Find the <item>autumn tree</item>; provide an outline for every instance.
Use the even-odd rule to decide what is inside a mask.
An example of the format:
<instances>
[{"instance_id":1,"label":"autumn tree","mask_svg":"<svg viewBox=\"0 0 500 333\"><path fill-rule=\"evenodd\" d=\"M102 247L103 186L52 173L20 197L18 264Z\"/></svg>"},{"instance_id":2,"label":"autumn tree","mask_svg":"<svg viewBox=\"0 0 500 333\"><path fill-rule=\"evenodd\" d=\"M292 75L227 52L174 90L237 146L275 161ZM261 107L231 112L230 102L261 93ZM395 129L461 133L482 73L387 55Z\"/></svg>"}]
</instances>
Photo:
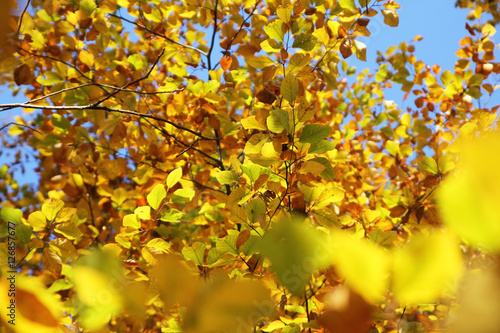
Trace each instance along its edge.
<instances>
[{"instance_id":1,"label":"autumn tree","mask_svg":"<svg viewBox=\"0 0 500 333\"><path fill-rule=\"evenodd\" d=\"M16 15L1 13L1 79L27 98L27 102L0 105L2 116L18 108L25 112L0 127L4 151L14 152L15 160L0 165L0 183L2 255L0 298L2 332L311 332L423 332L449 329L455 332L498 332L500 303L498 256L500 252L499 190L500 138L496 132L498 106L489 107L487 101L494 94L500 65L495 62L497 12L492 1L457 1L457 5L471 10L453 71L443 71L439 65L426 64L417 58L418 37L379 54L377 71L357 71L348 64L352 56L366 61L366 47L357 37L370 37L370 20L379 16L390 27L398 26L400 5L392 0L267 0L153 1L138 0L30 0ZM37 186L20 185L14 172L27 155L36 157ZM401 89L410 106L404 109L383 96L386 89ZM15 326L5 309L15 302Z\"/></svg>"}]
</instances>

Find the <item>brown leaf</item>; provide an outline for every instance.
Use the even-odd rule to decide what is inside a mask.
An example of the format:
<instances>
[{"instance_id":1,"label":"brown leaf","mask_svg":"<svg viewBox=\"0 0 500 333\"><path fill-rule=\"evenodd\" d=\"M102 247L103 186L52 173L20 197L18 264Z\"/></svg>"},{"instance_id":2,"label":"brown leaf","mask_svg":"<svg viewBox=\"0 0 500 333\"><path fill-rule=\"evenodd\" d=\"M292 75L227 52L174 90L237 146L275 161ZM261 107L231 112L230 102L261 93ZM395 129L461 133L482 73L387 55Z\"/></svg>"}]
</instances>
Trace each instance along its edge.
<instances>
[{"instance_id":1,"label":"brown leaf","mask_svg":"<svg viewBox=\"0 0 500 333\"><path fill-rule=\"evenodd\" d=\"M31 70L27 64L23 64L21 65L16 67L13 74L15 83L18 85L29 84L33 81L34 77L34 76Z\"/></svg>"},{"instance_id":2,"label":"brown leaf","mask_svg":"<svg viewBox=\"0 0 500 333\"><path fill-rule=\"evenodd\" d=\"M251 234L249 229L245 229L238 235L236 244L237 248L238 248L246 243L245 242L249 239L250 235Z\"/></svg>"},{"instance_id":3,"label":"brown leaf","mask_svg":"<svg viewBox=\"0 0 500 333\"><path fill-rule=\"evenodd\" d=\"M269 175L265 174L261 174L257 179L255 182L254 186L254 190L256 191L262 187L268 180L270 177Z\"/></svg>"},{"instance_id":4,"label":"brown leaf","mask_svg":"<svg viewBox=\"0 0 500 333\"><path fill-rule=\"evenodd\" d=\"M370 20L370 19L362 17L357 19L357 24L362 27L366 27L368 24Z\"/></svg>"},{"instance_id":5,"label":"brown leaf","mask_svg":"<svg viewBox=\"0 0 500 333\"><path fill-rule=\"evenodd\" d=\"M344 39L341 44L339 48L340 52L344 59L345 59L351 56L352 54L351 43L349 39Z\"/></svg>"},{"instance_id":6,"label":"brown leaf","mask_svg":"<svg viewBox=\"0 0 500 333\"><path fill-rule=\"evenodd\" d=\"M274 94L266 88L264 88L264 89L257 93L256 98L263 103L268 104L273 104L274 102L277 98L275 94Z\"/></svg>"},{"instance_id":7,"label":"brown leaf","mask_svg":"<svg viewBox=\"0 0 500 333\"><path fill-rule=\"evenodd\" d=\"M476 35L474 31L469 25L466 21L465 26L465 27L472 36L475 36Z\"/></svg>"},{"instance_id":8,"label":"brown leaf","mask_svg":"<svg viewBox=\"0 0 500 333\"><path fill-rule=\"evenodd\" d=\"M396 218L401 216L408 210L404 207L400 206L394 206L390 211L390 216L394 218Z\"/></svg>"},{"instance_id":9,"label":"brown leaf","mask_svg":"<svg viewBox=\"0 0 500 333\"><path fill-rule=\"evenodd\" d=\"M369 331L372 314L372 306L365 301L362 297L344 286L335 287L327 296L325 300L327 304L326 310L318 319L318 323L329 332L336 333L365 333Z\"/></svg>"}]
</instances>

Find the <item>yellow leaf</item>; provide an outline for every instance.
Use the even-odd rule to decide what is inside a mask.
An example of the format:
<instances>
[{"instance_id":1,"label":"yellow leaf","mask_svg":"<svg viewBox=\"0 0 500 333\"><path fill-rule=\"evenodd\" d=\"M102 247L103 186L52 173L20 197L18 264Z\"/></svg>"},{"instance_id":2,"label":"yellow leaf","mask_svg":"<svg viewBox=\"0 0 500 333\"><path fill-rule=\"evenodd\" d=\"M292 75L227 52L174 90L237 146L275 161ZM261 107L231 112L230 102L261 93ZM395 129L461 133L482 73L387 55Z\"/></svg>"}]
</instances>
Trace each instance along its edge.
<instances>
[{"instance_id":1,"label":"yellow leaf","mask_svg":"<svg viewBox=\"0 0 500 333\"><path fill-rule=\"evenodd\" d=\"M399 252L395 254L393 265L393 292L402 304L416 304L433 302L444 292L446 287L452 287L461 275L462 271L462 260L458 245L452 235L437 231L436 233L430 236L417 235L413 238L408 245Z\"/></svg>"},{"instance_id":2,"label":"yellow leaf","mask_svg":"<svg viewBox=\"0 0 500 333\"><path fill-rule=\"evenodd\" d=\"M358 239L354 236L343 231L336 231L331 234L332 254L333 262L341 275L346 279L346 283L362 296L369 302L376 303L383 299L388 285L388 280L390 273L390 257L389 253L375 244L364 239Z\"/></svg>"},{"instance_id":3,"label":"yellow leaf","mask_svg":"<svg viewBox=\"0 0 500 333\"><path fill-rule=\"evenodd\" d=\"M276 11L277 16L285 23L288 23L290 20L293 9L293 6L291 5L285 6L287 7L280 6Z\"/></svg>"},{"instance_id":4,"label":"yellow leaf","mask_svg":"<svg viewBox=\"0 0 500 333\"><path fill-rule=\"evenodd\" d=\"M298 85L299 87L298 81L293 75L289 74L285 76L285 77L281 84L280 90L282 95L289 103L293 103L295 101L298 91Z\"/></svg>"},{"instance_id":5,"label":"yellow leaf","mask_svg":"<svg viewBox=\"0 0 500 333\"><path fill-rule=\"evenodd\" d=\"M274 61L267 56L266 55L262 55L257 57L255 56L250 56L246 58L246 62L251 66L257 69L262 69L268 66L275 64L275 61Z\"/></svg>"},{"instance_id":6,"label":"yellow leaf","mask_svg":"<svg viewBox=\"0 0 500 333\"><path fill-rule=\"evenodd\" d=\"M306 161L301 167L299 171L299 172L304 173L309 173L309 172L315 175L317 175L321 173L325 168L325 166L317 162L313 161Z\"/></svg>"},{"instance_id":7,"label":"yellow leaf","mask_svg":"<svg viewBox=\"0 0 500 333\"><path fill-rule=\"evenodd\" d=\"M63 315L61 303L58 302L54 294L48 291L39 279L18 274L12 279L12 275L6 274L0 281L0 306L2 309L0 316L3 322L12 327L15 327L15 332L25 333L34 332L47 333L58 332L59 321ZM11 283L15 285L15 298L12 296L11 287ZM12 300L16 301L12 311Z\"/></svg>"},{"instance_id":8,"label":"yellow leaf","mask_svg":"<svg viewBox=\"0 0 500 333\"><path fill-rule=\"evenodd\" d=\"M47 220L44 214L40 211L36 211L32 213L31 213L28 218L28 223L33 227L33 231L41 231L45 229L47 225Z\"/></svg>"},{"instance_id":9,"label":"yellow leaf","mask_svg":"<svg viewBox=\"0 0 500 333\"><path fill-rule=\"evenodd\" d=\"M229 279L227 275L219 274L213 274L211 283L205 286L202 292L194 305L188 308L185 320L185 330L187 333L194 332L250 332L261 319L274 315L274 303L270 300L269 292L258 281L254 281L242 279L234 281Z\"/></svg>"},{"instance_id":10,"label":"yellow leaf","mask_svg":"<svg viewBox=\"0 0 500 333\"><path fill-rule=\"evenodd\" d=\"M500 253L500 206L497 201L500 196L500 148L500 132L488 132L479 139L469 139L459 147L462 153L460 167L452 174L448 176L440 187L437 194L438 202L445 223L467 242L477 247Z\"/></svg>"},{"instance_id":11,"label":"yellow leaf","mask_svg":"<svg viewBox=\"0 0 500 333\"><path fill-rule=\"evenodd\" d=\"M381 11L384 17L384 23L392 27L397 27L399 24L399 17L397 13L394 9L386 9Z\"/></svg>"},{"instance_id":12,"label":"yellow leaf","mask_svg":"<svg viewBox=\"0 0 500 333\"><path fill-rule=\"evenodd\" d=\"M64 202L58 199L49 199L49 201L43 204L41 209L47 220L52 221L56 218L58 212L63 208L64 204Z\"/></svg>"},{"instance_id":13,"label":"yellow leaf","mask_svg":"<svg viewBox=\"0 0 500 333\"><path fill-rule=\"evenodd\" d=\"M183 264L172 255L168 255L162 257L156 266L152 267L149 272L149 276L151 281L151 286L160 291L160 296L167 308L177 304L184 306L190 303L197 294L201 284L189 273L185 265Z\"/></svg>"},{"instance_id":14,"label":"yellow leaf","mask_svg":"<svg viewBox=\"0 0 500 333\"><path fill-rule=\"evenodd\" d=\"M73 269L74 289L76 291L79 302L85 306L85 310L81 311L79 320L84 328L91 330L95 330L101 328L110 320L112 316L119 313L122 307L122 301L121 292L123 291L116 287L116 281L112 281L108 275L94 268L86 266L78 266Z\"/></svg>"},{"instance_id":15,"label":"yellow leaf","mask_svg":"<svg viewBox=\"0 0 500 333\"><path fill-rule=\"evenodd\" d=\"M168 188L172 188L174 185L178 183L178 182L182 177L183 173L181 168L176 168L176 169L169 173L169 174L167 177L167 179L166 184Z\"/></svg>"},{"instance_id":16,"label":"yellow leaf","mask_svg":"<svg viewBox=\"0 0 500 333\"><path fill-rule=\"evenodd\" d=\"M136 214L127 214L129 215L125 215L123 219L123 226L127 227L131 227L135 229L139 229L141 225L141 224Z\"/></svg>"},{"instance_id":17,"label":"yellow leaf","mask_svg":"<svg viewBox=\"0 0 500 333\"><path fill-rule=\"evenodd\" d=\"M89 52L85 50L81 50L79 54L79 58L81 62L89 67L93 67L94 63L94 56Z\"/></svg>"},{"instance_id":18,"label":"yellow leaf","mask_svg":"<svg viewBox=\"0 0 500 333\"><path fill-rule=\"evenodd\" d=\"M134 214L140 219L143 220L147 220L151 219L151 207L149 206L140 206L142 207L138 207L134 210Z\"/></svg>"}]
</instances>

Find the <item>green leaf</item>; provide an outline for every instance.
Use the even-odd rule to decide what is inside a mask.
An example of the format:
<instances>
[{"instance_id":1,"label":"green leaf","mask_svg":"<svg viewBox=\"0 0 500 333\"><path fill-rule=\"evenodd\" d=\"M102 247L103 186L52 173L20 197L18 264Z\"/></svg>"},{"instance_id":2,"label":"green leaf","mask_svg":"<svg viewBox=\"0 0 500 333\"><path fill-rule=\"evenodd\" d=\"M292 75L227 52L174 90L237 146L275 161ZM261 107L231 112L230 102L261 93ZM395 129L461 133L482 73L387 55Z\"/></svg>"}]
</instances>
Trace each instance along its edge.
<instances>
[{"instance_id":1,"label":"green leaf","mask_svg":"<svg viewBox=\"0 0 500 333\"><path fill-rule=\"evenodd\" d=\"M239 177L237 173L233 170L225 170L227 171L222 171L217 174L216 177L219 183L223 185L229 185L235 183L239 181Z\"/></svg>"},{"instance_id":2,"label":"green leaf","mask_svg":"<svg viewBox=\"0 0 500 333\"><path fill-rule=\"evenodd\" d=\"M354 0L339 0L339 4L341 8L346 9L356 10L356 6L354 2Z\"/></svg>"},{"instance_id":3,"label":"green leaf","mask_svg":"<svg viewBox=\"0 0 500 333\"><path fill-rule=\"evenodd\" d=\"M136 70L140 71L146 69L147 65L147 62L145 58L141 55L136 53L131 55L127 58L127 62L132 65L133 69Z\"/></svg>"},{"instance_id":4,"label":"green leaf","mask_svg":"<svg viewBox=\"0 0 500 333\"><path fill-rule=\"evenodd\" d=\"M424 156L422 160L418 165L419 169L427 171L435 175L438 174L438 167L436 162L434 158L428 156Z\"/></svg>"},{"instance_id":5,"label":"green leaf","mask_svg":"<svg viewBox=\"0 0 500 333\"><path fill-rule=\"evenodd\" d=\"M249 163L246 165L242 165L241 168L244 174L247 175L252 183L255 182L260 175L263 169L261 166L254 164Z\"/></svg>"},{"instance_id":6,"label":"green leaf","mask_svg":"<svg viewBox=\"0 0 500 333\"><path fill-rule=\"evenodd\" d=\"M305 51L312 51L314 48L316 44L317 40L317 38L312 35L308 33L301 33L296 36L293 44L292 47L297 48L303 49Z\"/></svg>"},{"instance_id":7,"label":"green leaf","mask_svg":"<svg viewBox=\"0 0 500 333\"><path fill-rule=\"evenodd\" d=\"M263 200L259 198L257 198L252 200L245 205L245 209L247 214L247 216L249 223L253 223L258 222L258 218L260 214L266 213L267 209L267 208Z\"/></svg>"},{"instance_id":8,"label":"green leaf","mask_svg":"<svg viewBox=\"0 0 500 333\"><path fill-rule=\"evenodd\" d=\"M318 142L311 145L308 151L308 154L314 154L312 153L318 154L325 153L323 152L334 150L336 146L337 145L333 142L328 140L322 140Z\"/></svg>"},{"instance_id":9,"label":"green leaf","mask_svg":"<svg viewBox=\"0 0 500 333\"><path fill-rule=\"evenodd\" d=\"M21 225L16 226L16 234L19 238L24 244L28 244L30 242L31 238L32 230L29 226L23 224L19 224Z\"/></svg>"},{"instance_id":10,"label":"green leaf","mask_svg":"<svg viewBox=\"0 0 500 333\"><path fill-rule=\"evenodd\" d=\"M168 222L177 223L175 222L180 222L180 221L184 215L185 214L176 209L169 209L164 213L160 219L161 221Z\"/></svg>"},{"instance_id":11,"label":"green leaf","mask_svg":"<svg viewBox=\"0 0 500 333\"><path fill-rule=\"evenodd\" d=\"M284 219L275 224L263 237L259 242L258 247L263 255L270 260L272 264L272 268L280 282L284 286L292 293L296 295L303 295L306 286L309 278L313 271L329 264L329 256L327 250L324 245L328 243L325 238L324 234L305 224L304 225L299 217L293 220Z\"/></svg>"},{"instance_id":12,"label":"green leaf","mask_svg":"<svg viewBox=\"0 0 500 333\"><path fill-rule=\"evenodd\" d=\"M80 9L82 9L89 15L91 15L93 13L97 6L94 0L82 0L80 3Z\"/></svg>"},{"instance_id":13,"label":"green leaf","mask_svg":"<svg viewBox=\"0 0 500 333\"><path fill-rule=\"evenodd\" d=\"M282 95L289 103L293 103L295 100L297 95L298 89L298 80L291 74L287 74L281 84L280 90Z\"/></svg>"},{"instance_id":14,"label":"green leaf","mask_svg":"<svg viewBox=\"0 0 500 333\"><path fill-rule=\"evenodd\" d=\"M384 81L388 74L387 68L388 66L388 64L382 64L376 74L376 80L377 82L381 82Z\"/></svg>"},{"instance_id":15,"label":"green leaf","mask_svg":"<svg viewBox=\"0 0 500 333\"><path fill-rule=\"evenodd\" d=\"M283 21L280 19L276 19L271 23L264 27L264 31L268 34L269 37L273 38L279 42L283 42L284 38L284 34L282 24L283 26Z\"/></svg>"},{"instance_id":16,"label":"green leaf","mask_svg":"<svg viewBox=\"0 0 500 333\"><path fill-rule=\"evenodd\" d=\"M328 137L332 129L329 125L311 124L307 124L303 129L299 139L301 143L307 142L312 144L317 143Z\"/></svg>"},{"instance_id":17,"label":"green leaf","mask_svg":"<svg viewBox=\"0 0 500 333\"><path fill-rule=\"evenodd\" d=\"M310 161L314 161L319 163L325 166L325 170L322 171L320 175L321 176L326 180L335 180L336 177L335 172L330 161L327 158L323 157L315 157L317 158L310 159Z\"/></svg>"},{"instance_id":18,"label":"green leaf","mask_svg":"<svg viewBox=\"0 0 500 333\"><path fill-rule=\"evenodd\" d=\"M268 129L272 132L279 134L285 129L288 135L291 131L290 128L290 122L289 115L287 111L282 109L274 109L270 111L270 112L268 117L266 121Z\"/></svg>"},{"instance_id":19,"label":"green leaf","mask_svg":"<svg viewBox=\"0 0 500 333\"><path fill-rule=\"evenodd\" d=\"M168 188L172 188L174 185L178 183L178 182L182 177L183 173L181 168L177 168L172 171L172 173L171 171L167 177L166 184Z\"/></svg>"},{"instance_id":20,"label":"green leaf","mask_svg":"<svg viewBox=\"0 0 500 333\"><path fill-rule=\"evenodd\" d=\"M167 193L163 184L157 184L153 189L147 196L147 201L150 206L155 210L158 210L159 207L162 202L165 198Z\"/></svg>"},{"instance_id":21,"label":"green leaf","mask_svg":"<svg viewBox=\"0 0 500 333\"><path fill-rule=\"evenodd\" d=\"M484 80L484 76L481 74L474 74L469 80L468 86L476 86L480 85L483 81Z\"/></svg>"},{"instance_id":22,"label":"green leaf","mask_svg":"<svg viewBox=\"0 0 500 333\"><path fill-rule=\"evenodd\" d=\"M209 267L214 266L216 265L213 265L227 253L227 251L218 249L216 248L211 248L208 253L207 256L207 264Z\"/></svg>"},{"instance_id":23,"label":"green leaf","mask_svg":"<svg viewBox=\"0 0 500 333\"><path fill-rule=\"evenodd\" d=\"M239 232L235 230L228 230L228 235L227 235L223 238L221 238L217 239L216 246L217 249L231 253L235 255L238 255L237 240Z\"/></svg>"},{"instance_id":24,"label":"green leaf","mask_svg":"<svg viewBox=\"0 0 500 333\"><path fill-rule=\"evenodd\" d=\"M68 129L71 125L70 121L66 118L61 115L57 114L52 114L52 118L51 121L53 126L59 131L63 133L67 133L68 131Z\"/></svg>"},{"instance_id":25,"label":"green leaf","mask_svg":"<svg viewBox=\"0 0 500 333\"><path fill-rule=\"evenodd\" d=\"M22 211L19 209L17 209L9 207L2 207L0 211L0 215L3 221L13 223L17 225L21 224L21 219L23 215Z\"/></svg>"},{"instance_id":26,"label":"green leaf","mask_svg":"<svg viewBox=\"0 0 500 333\"><path fill-rule=\"evenodd\" d=\"M193 261L196 265L201 266L203 265L204 259L204 254L206 247L205 243L196 242L194 243L193 243L191 247L187 246L186 246L182 249L182 253L186 261Z\"/></svg>"},{"instance_id":27,"label":"green leaf","mask_svg":"<svg viewBox=\"0 0 500 333\"><path fill-rule=\"evenodd\" d=\"M304 33L310 30L312 26L313 25L304 18L302 17L295 20L294 21L292 28L292 35L294 35L298 33Z\"/></svg>"},{"instance_id":28,"label":"green leaf","mask_svg":"<svg viewBox=\"0 0 500 333\"><path fill-rule=\"evenodd\" d=\"M58 73L54 72L46 72L42 75L46 77L44 78L41 76L38 77L36 81L41 84L45 86L51 86L59 82L63 81L63 79Z\"/></svg>"},{"instance_id":29,"label":"green leaf","mask_svg":"<svg viewBox=\"0 0 500 333\"><path fill-rule=\"evenodd\" d=\"M185 203L191 201L195 195L195 191L191 189L177 189L173 194L171 198L171 202L174 203Z\"/></svg>"}]
</instances>

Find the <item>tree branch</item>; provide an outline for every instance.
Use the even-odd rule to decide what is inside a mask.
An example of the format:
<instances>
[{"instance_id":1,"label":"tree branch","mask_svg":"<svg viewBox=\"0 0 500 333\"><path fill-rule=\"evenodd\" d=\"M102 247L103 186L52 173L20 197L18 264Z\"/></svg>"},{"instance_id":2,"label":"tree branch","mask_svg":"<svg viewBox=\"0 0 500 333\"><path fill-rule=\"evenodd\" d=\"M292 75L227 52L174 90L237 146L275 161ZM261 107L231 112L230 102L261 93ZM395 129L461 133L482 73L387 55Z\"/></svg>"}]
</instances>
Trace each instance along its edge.
<instances>
[{"instance_id":1,"label":"tree branch","mask_svg":"<svg viewBox=\"0 0 500 333\"><path fill-rule=\"evenodd\" d=\"M215 6L213 11L214 19L214 23L211 41L210 47L207 55L208 67L208 71L212 70L211 59L211 55L213 51L215 40L216 33L217 29L217 14L218 4L218 0L215 1ZM208 73L208 80L210 80L210 73Z\"/></svg>"},{"instance_id":2,"label":"tree branch","mask_svg":"<svg viewBox=\"0 0 500 333\"><path fill-rule=\"evenodd\" d=\"M127 19L118 15L109 13L108 15L118 18L134 25L138 27L147 31L153 35L163 38L168 41L172 43L180 46L184 48L190 49L199 53L207 57L207 53L195 47L185 44L183 44L168 37L166 35L160 34L154 31L149 28L138 23Z\"/></svg>"}]
</instances>

